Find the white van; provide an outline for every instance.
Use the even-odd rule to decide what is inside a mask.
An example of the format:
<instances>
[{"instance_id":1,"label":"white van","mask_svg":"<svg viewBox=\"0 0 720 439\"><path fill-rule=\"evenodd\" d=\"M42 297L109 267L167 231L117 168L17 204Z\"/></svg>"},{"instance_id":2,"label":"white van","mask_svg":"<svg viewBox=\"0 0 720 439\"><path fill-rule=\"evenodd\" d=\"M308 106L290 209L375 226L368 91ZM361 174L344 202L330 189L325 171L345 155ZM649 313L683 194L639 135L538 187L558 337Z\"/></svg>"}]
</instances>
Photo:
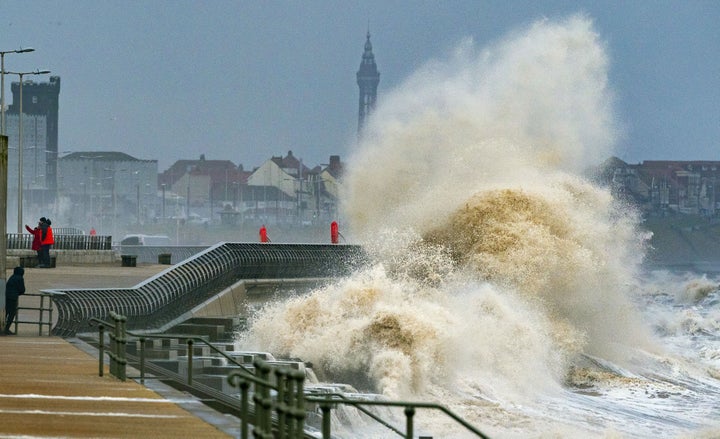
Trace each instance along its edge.
<instances>
[{"instance_id":1,"label":"white van","mask_svg":"<svg viewBox=\"0 0 720 439\"><path fill-rule=\"evenodd\" d=\"M135 234L126 235L121 241L119 245L126 246L131 246L135 245L144 246L166 246L171 245L171 241L169 237L165 235L153 235Z\"/></svg>"}]
</instances>

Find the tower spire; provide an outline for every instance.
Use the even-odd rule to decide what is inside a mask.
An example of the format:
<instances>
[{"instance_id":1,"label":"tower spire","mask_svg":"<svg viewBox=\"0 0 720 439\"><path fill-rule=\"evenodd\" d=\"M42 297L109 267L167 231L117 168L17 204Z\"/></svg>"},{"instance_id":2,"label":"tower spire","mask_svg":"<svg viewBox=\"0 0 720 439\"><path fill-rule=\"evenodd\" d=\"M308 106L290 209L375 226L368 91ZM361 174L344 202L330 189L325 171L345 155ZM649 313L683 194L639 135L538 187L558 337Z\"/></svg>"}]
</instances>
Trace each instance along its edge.
<instances>
[{"instance_id":1,"label":"tower spire","mask_svg":"<svg viewBox=\"0 0 720 439\"><path fill-rule=\"evenodd\" d=\"M366 40L359 70L356 75L359 89L358 135L360 135L363 128L370 114L375 107L377 95L377 89L380 79L380 75L375 60L370 39L369 20L368 21L368 27L366 36Z\"/></svg>"}]
</instances>

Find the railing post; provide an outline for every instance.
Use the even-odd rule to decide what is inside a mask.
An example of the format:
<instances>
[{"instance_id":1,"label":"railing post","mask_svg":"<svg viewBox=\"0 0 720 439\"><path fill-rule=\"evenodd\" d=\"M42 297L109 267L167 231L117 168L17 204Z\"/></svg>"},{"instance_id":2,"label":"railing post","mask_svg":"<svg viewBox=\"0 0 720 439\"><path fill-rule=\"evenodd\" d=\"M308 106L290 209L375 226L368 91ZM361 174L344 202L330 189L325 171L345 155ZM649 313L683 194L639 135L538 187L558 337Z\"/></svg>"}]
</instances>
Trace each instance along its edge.
<instances>
[{"instance_id":1,"label":"railing post","mask_svg":"<svg viewBox=\"0 0 720 439\"><path fill-rule=\"evenodd\" d=\"M322 435L323 439L331 439L331 405L329 401L326 401L319 404L322 412Z\"/></svg>"},{"instance_id":2,"label":"railing post","mask_svg":"<svg viewBox=\"0 0 720 439\"><path fill-rule=\"evenodd\" d=\"M53 322L52 315L53 311L52 300L50 300L49 303L48 314L49 312L48 325L48 336L52 335L51 334L52 326L52 320Z\"/></svg>"},{"instance_id":3,"label":"railing post","mask_svg":"<svg viewBox=\"0 0 720 439\"><path fill-rule=\"evenodd\" d=\"M250 384L247 380L243 380L240 385L241 391L241 439L249 439L249 424L248 420L249 412L249 405L248 396Z\"/></svg>"},{"instance_id":4,"label":"railing post","mask_svg":"<svg viewBox=\"0 0 720 439\"><path fill-rule=\"evenodd\" d=\"M294 397L292 394L293 402L291 410L292 424L293 430L291 431L292 437L301 437L304 429L304 420L306 416L304 401L304 387L305 373L300 371L291 371L290 374L291 381L294 385Z\"/></svg>"},{"instance_id":5,"label":"railing post","mask_svg":"<svg viewBox=\"0 0 720 439\"><path fill-rule=\"evenodd\" d=\"M263 439L272 439L271 422L271 405L270 390L268 385L271 367L262 360L256 359L254 363L257 377L259 379L255 384L255 393L254 397L256 412L256 422L254 430L254 435Z\"/></svg>"},{"instance_id":6,"label":"railing post","mask_svg":"<svg viewBox=\"0 0 720 439\"><path fill-rule=\"evenodd\" d=\"M39 321L38 328L38 336L42 336L42 330L44 319L43 320L44 314L45 296L41 294L40 299Z\"/></svg>"},{"instance_id":7,"label":"railing post","mask_svg":"<svg viewBox=\"0 0 720 439\"><path fill-rule=\"evenodd\" d=\"M127 318L124 316L119 316L117 327L119 328L118 351L119 373L119 377L121 381L126 381L126 365L127 367L126 348L127 339L126 330L126 322Z\"/></svg>"},{"instance_id":8,"label":"railing post","mask_svg":"<svg viewBox=\"0 0 720 439\"><path fill-rule=\"evenodd\" d=\"M192 385L193 373L193 340L188 338L187 343L187 373L188 385Z\"/></svg>"},{"instance_id":9,"label":"railing post","mask_svg":"<svg viewBox=\"0 0 720 439\"><path fill-rule=\"evenodd\" d=\"M413 423L413 419L415 414L415 408L411 406L406 406L404 412L406 416L406 439L413 439L414 429Z\"/></svg>"},{"instance_id":10,"label":"railing post","mask_svg":"<svg viewBox=\"0 0 720 439\"><path fill-rule=\"evenodd\" d=\"M288 414L289 404L287 400L288 396L286 387L288 383L286 373L280 368L274 370L275 371L277 390L277 397L276 408L278 415L278 439L285 439L288 427L287 423L289 420Z\"/></svg>"},{"instance_id":11,"label":"railing post","mask_svg":"<svg viewBox=\"0 0 720 439\"><path fill-rule=\"evenodd\" d=\"M114 326L111 333L109 334L110 342L109 351L110 349L109 358L109 371L112 376L117 376L117 331L118 329L117 320L114 315L110 314L114 322Z\"/></svg>"},{"instance_id":12,"label":"railing post","mask_svg":"<svg viewBox=\"0 0 720 439\"><path fill-rule=\"evenodd\" d=\"M104 352L105 348L104 343L104 337L105 329L103 324L98 324L99 332L99 375L101 378L104 374Z\"/></svg>"},{"instance_id":13,"label":"railing post","mask_svg":"<svg viewBox=\"0 0 720 439\"><path fill-rule=\"evenodd\" d=\"M141 384L144 384L145 380L145 341L145 337L140 337L139 342L140 340L140 380Z\"/></svg>"}]
</instances>

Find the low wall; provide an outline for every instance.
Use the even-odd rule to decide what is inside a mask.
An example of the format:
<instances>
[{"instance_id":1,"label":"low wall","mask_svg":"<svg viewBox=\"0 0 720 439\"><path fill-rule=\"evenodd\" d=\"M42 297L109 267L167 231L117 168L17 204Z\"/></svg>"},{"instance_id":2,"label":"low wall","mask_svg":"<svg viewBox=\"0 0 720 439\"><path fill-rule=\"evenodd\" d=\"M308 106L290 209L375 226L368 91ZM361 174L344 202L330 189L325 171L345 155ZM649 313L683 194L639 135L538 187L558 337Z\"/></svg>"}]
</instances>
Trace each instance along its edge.
<instances>
[{"instance_id":1,"label":"low wall","mask_svg":"<svg viewBox=\"0 0 720 439\"><path fill-rule=\"evenodd\" d=\"M151 263L155 264L159 263L158 255L165 254L170 254L170 263L174 265L203 251L210 247L206 245L198 246L156 246L124 245L122 246L116 246L114 249L118 255L135 255L138 263Z\"/></svg>"},{"instance_id":2,"label":"low wall","mask_svg":"<svg viewBox=\"0 0 720 439\"><path fill-rule=\"evenodd\" d=\"M119 254L112 250L51 250L49 255L56 257L56 265L72 265L95 264L110 264L118 262L120 259ZM6 257L6 267L11 268L20 265L20 258L37 258L37 252L30 250L16 250L8 249Z\"/></svg>"}]
</instances>

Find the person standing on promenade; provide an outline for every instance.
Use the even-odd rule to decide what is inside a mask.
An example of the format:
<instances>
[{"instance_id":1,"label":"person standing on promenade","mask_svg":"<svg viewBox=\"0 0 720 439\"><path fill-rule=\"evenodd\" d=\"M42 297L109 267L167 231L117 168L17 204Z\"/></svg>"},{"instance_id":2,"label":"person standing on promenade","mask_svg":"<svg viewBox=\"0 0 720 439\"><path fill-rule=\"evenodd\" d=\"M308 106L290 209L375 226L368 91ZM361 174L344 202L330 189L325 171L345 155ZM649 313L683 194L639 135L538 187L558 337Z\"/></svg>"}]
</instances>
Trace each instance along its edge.
<instances>
[{"instance_id":1,"label":"person standing on promenade","mask_svg":"<svg viewBox=\"0 0 720 439\"><path fill-rule=\"evenodd\" d=\"M341 233L339 231L339 226L337 222L338 221L332 221L330 229L331 239L331 243L334 244L338 244L339 242L339 238L341 237L345 239Z\"/></svg>"},{"instance_id":2,"label":"person standing on promenade","mask_svg":"<svg viewBox=\"0 0 720 439\"><path fill-rule=\"evenodd\" d=\"M54 242L53 234L51 226L51 219L45 219L45 221L41 223L41 254L42 252L41 260L41 264L37 267L42 268L50 268L51 264L50 255L50 250Z\"/></svg>"},{"instance_id":3,"label":"person standing on promenade","mask_svg":"<svg viewBox=\"0 0 720 439\"><path fill-rule=\"evenodd\" d=\"M263 224L259 230L260 240L261 243L267 243L271 242L267 234L267 230L264 224Z\"/></svg>"},{"instance_id":4,"label":"person standing on promenade","mask_svg":"<svg viewBox=\"0 0 720 439\"><path fill-rule=\"evenodd\" d=\"M16 335L10 329L11 325L14 321L17 313L18 307L19 296L25 293L24 272L24 268L18 266L14 268L13 276L11 275L6 284L6 301L5 305L6 313L6 322L4 330L4 335Z\"/></svg>"},{"instance_id":5,"label":"person standing on promenade","mask_svg":"<svg viewBox=\"0 0 720 439\"><path fill-rule=\"evenodd\" d=\"M45 221L44 217L39 220L37 227L31 229L28 225L25 225L26 230L33 235L33 240L31 245L31 249L36 252L38 260L38 265L42 265L41 243L42 237L41 224Z\"/></svg>"}]
</instances>

